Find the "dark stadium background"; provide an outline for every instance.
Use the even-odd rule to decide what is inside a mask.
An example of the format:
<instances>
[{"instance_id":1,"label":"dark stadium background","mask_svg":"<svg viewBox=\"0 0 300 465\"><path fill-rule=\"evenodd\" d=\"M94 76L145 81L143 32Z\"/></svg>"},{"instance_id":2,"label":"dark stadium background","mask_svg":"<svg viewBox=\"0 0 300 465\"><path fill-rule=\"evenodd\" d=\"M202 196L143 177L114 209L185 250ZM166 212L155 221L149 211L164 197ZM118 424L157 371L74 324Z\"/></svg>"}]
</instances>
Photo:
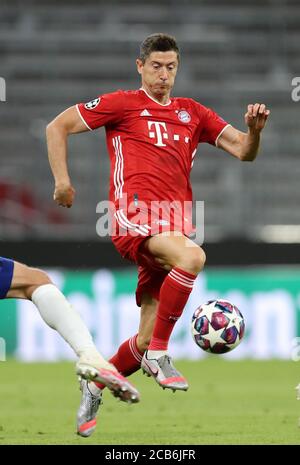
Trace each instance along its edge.
<instances>
[{"instance_id":1,"label":"dark stadium background","mask_svg":"<svg viewBox=\"0 0 300 465\"><path fill-rule=\"evenodd\" d=\"M174 94L192 97L215 110L236 127L245 129L243 117L248 103L263 102L270 108L272 113L263 135L260 155L254 163L242 163L208 145L200 145L192 173L195 199L205 201L205 250L207 254L207 268L262 265L298 265L300 248L299 129L299 103L292 100L292 79L299 74L300 9L297 0L270 0L236 1L209 0L155 1L141 4L135 0L105 2L92 0L84 1L32 1L2 0L0 12L0 76L6 80L6 102L0 102L0 143L1 159L0 182L0 235L1 253L32 265L73 269L126 268L131 265L121 259L108 239L99 238L96 233L96 205L101 200L107 199L109 166L103 130L71 137L69 147L69 166L77 193L75 205L69 210L58 208L52 200L53 182L47 159L45 140L45 126L57 114L75 103L89 100L102 93L121 88L133 89L139 87L139 77L134 67L139 44L146 35L159 31L165 31L175 35L181 47L182 59Z\"/></svg>"}]
</instances>

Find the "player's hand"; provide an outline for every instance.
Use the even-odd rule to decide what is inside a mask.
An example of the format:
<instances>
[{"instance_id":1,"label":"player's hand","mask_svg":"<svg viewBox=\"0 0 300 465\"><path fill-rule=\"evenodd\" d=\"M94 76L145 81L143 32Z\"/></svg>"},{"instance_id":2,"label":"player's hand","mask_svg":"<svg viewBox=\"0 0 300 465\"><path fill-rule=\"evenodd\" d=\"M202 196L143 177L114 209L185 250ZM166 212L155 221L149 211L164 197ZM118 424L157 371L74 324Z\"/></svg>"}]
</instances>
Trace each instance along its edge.
<instances>
[{"instance_id":1,"label":"player's hand","mask_svg":"<svg viewBox=\"0 0 300 465\"><path fill-rule=\"evenodd\" d=\"M69 208L72 206L74 200L75 194L75 190L71 184L64 184L60 185L56 185L55 188L54 195L53 197L55 202L60 206L66 207Z\"/></svg>"},{"instance_id":2,"label":"player's hand","mask_svg":"<svg viewBox=\"0 0 300 465\"><path fill-rule=\"evenodd\" d=\"M255 103L257 104L252 104L248 105L248 110L246 114L245 115L245 122L249 129L254 132L260 132L265 126L268 117L270 113L270 109L269 111L264 104Z\"/></svg>"}]
</instances>

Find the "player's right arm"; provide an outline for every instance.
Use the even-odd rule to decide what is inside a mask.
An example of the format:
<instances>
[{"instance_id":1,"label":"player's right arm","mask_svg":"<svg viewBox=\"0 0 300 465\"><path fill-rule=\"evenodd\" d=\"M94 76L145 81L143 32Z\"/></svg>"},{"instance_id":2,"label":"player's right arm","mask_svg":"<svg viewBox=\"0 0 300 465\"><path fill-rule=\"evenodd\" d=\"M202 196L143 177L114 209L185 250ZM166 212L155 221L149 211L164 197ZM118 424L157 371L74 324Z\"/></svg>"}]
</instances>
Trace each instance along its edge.
<instances>
[{"instance_id":1,"label":"player's right arm","mask_svg":"<svg viewBox=\"0 0 300 465\"><path fill-rule=\"evenodd\" d=\"M115 124L122 120L125 108L125 100L123 91L118 91L102 95L86 103L80 103L69 108L55 118L47 127L47 141L49 161L55 182L54 200L60 205L68 208L72 206L74 198L75 191L72 185L68 171L67 156L67 140L69 135L96 129L108 125Z\"/></svg>"},{"instance_id":2,"label":"player's right arm","mask_svg":"<svg viewBox=\"0 0 300 465\"><path fill-rule=\"evenodd\" d=\"M76 106L72 106L60 114L52 121L48 124L46 130L48 153L49 162L55 182L54 199L57 204L61 206L70 208L72 206L75 194L75 190L72 185L68 171L67 156L67 140L69 135L84 132L89 130L82 120L77 110Z\"/></svg>"}]
</instances>

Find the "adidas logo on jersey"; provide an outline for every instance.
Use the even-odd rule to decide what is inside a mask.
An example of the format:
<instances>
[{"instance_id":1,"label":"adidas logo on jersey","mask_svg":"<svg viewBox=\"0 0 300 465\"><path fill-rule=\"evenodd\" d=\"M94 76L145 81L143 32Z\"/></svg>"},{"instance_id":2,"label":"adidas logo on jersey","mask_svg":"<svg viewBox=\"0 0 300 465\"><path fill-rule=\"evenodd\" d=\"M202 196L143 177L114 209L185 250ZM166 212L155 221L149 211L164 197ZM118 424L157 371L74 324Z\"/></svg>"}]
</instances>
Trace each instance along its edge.
<instances>
[{"instance_id":1,"label":"adidas logo on jersey","mask_svg":"<svg viewBox=\"0 0 300 465\"><path fill-rule=\"evenodd\" d=\"M140 113L140 116L153 116L147 111L149 110L145 109Z\"/></svg>"}]
</instances>

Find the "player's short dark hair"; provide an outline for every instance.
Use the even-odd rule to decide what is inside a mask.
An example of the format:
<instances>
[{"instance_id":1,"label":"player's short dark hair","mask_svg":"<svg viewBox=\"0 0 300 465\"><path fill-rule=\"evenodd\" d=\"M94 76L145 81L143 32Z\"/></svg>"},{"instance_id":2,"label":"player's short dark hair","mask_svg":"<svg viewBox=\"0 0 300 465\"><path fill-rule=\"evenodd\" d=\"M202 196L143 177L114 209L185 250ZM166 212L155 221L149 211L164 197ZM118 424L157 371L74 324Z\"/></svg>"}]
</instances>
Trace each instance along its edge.
<instances>
[{"instance_id":1,"label":"player's short dark hair","mask_svg":"<svg viewBox=\"0 0 300 465\"><path fill-rule=\"evenodd\" d=\"M180 56L180 52L175 37L167 34L161 33L156 33L146 37L140 46L140 60L144 63L151 53L157 51L165 52L168 51L175 51L179 62Z\"/></svg>"}]
</instances>

